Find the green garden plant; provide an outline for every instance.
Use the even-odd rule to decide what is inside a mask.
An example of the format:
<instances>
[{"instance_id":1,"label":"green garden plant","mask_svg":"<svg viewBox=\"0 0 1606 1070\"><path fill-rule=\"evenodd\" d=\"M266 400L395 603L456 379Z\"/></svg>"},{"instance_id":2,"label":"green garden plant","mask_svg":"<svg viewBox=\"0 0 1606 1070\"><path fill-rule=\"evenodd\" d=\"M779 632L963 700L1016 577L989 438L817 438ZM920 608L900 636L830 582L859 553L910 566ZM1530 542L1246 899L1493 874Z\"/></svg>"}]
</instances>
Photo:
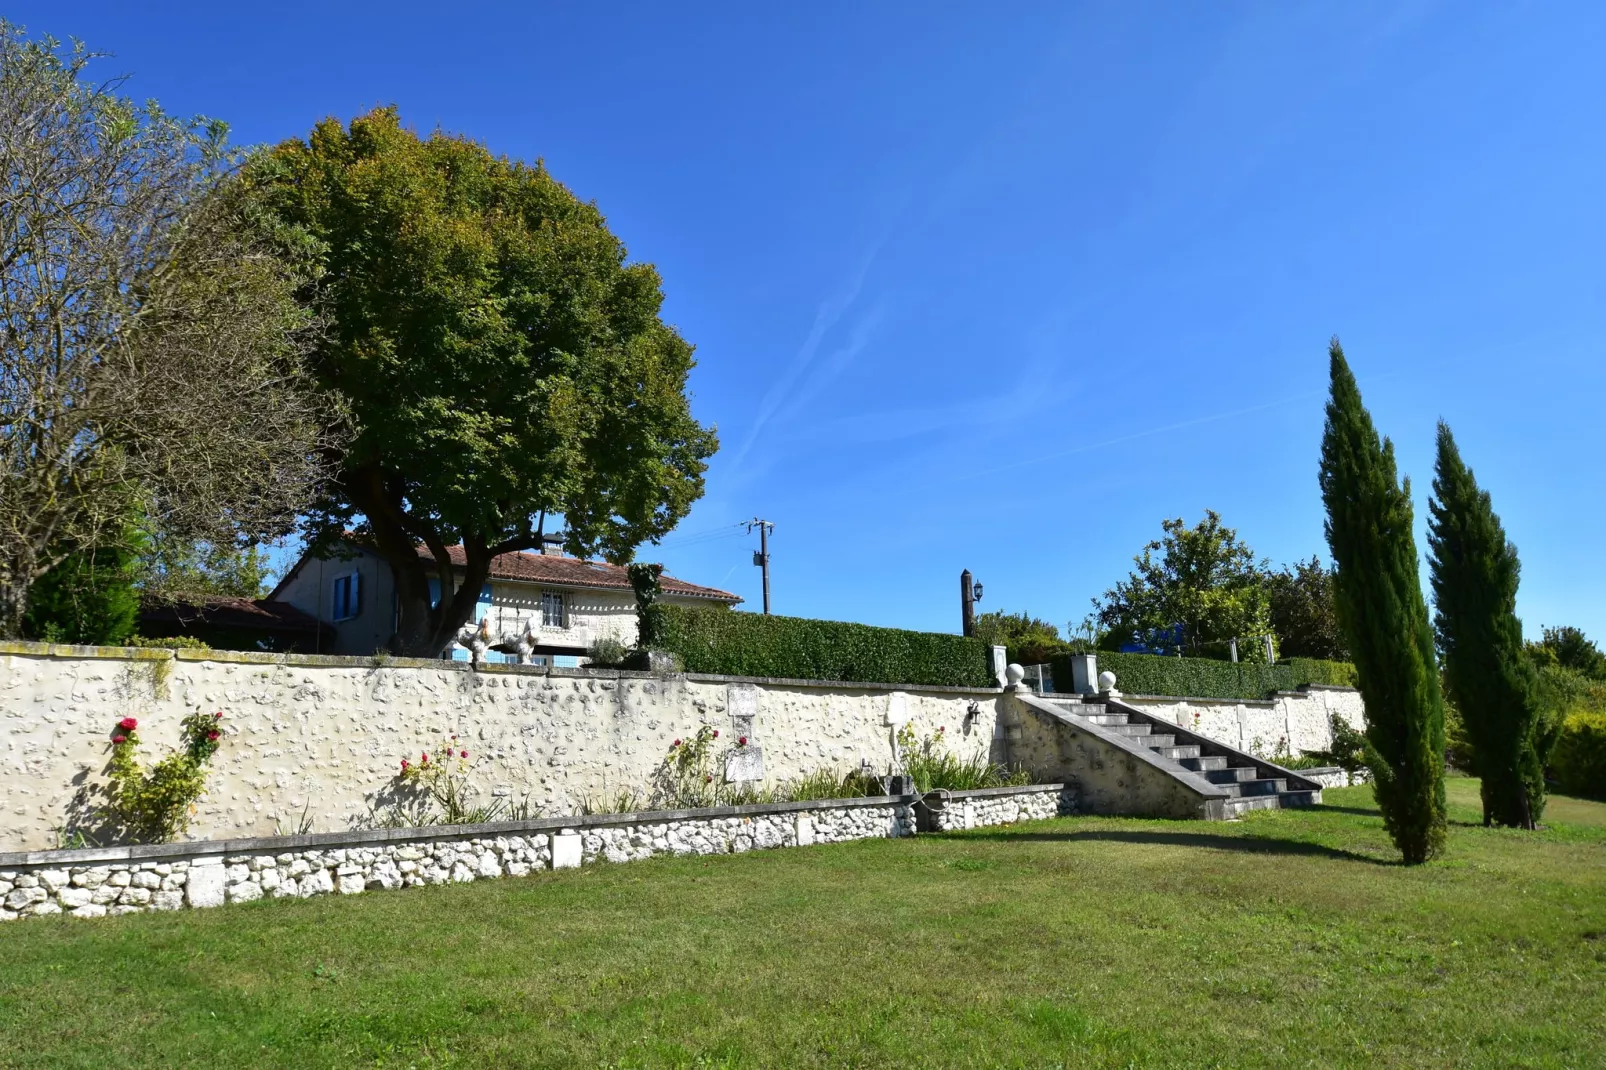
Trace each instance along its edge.
<instances>
[{"instance_id":1,"label":"green garden plant","mask_svg":"<svg viewBox=\"0 0 1606 1070\"><path fill-rule=\"evenodd\" d=\"M1393 444L1376 432L1337 338L1330 345L1331 390L1322 445L1320 484L1327 513L1326 532L1335 565L1335 601L1342 632L1355 663L1366 706L1376 797L1387 827L1408 864L1421 863L1439 854L1445 841L1444 723L1433 635L1419 581L1409 480L1398 481Z\"/></svg>"},{"instance_id":2,"label":"green garden plant","mask_svg":"<svg viewBox=\"0 0 1606 1070\"><path fill-rule=\"evenodd\" d=\"M905 722L899 729L896 738L900 764L904 772L912 778L916 792L922 793L937 790L970 790L1032 783L1030 775L1023 769L1012 770L1003 765L991 762L984 753L979 752L967 758L955 754L948 750L945 725L922 738L911 722Z\"/></svg>"},{"instance_id":3,"label":"green garden plant","mask_svg":"<svg viewBox=\"0 0 1606 1070\"><path fill-rule=\"evenodd\" d=\"M156 843L173 841L187 829L197 801L204 793L209 763L221 740L223 713L195 713L185 717L181 725L182 748L164 757L146 772L139 762L138 721L131 716L120 721L112 740L113 750L109 771L107 815L115 825L117 838L125 842Z\"/></svg>"},{"instance_id":4,"label":"green garden plant","mask_svg":"<svg viewBox=\"0 0 1606 1070\"><path fill-rule=\"evenodd\" d=\"M475 801L478 794L469 776L473 766L469 749L451 734L435 748L434 754L424 750L417 762L402 759L399 777L403 783L417 790L422 796L407 812L408 826L477 824L499 820L508 816L509 799L494 797L483 803Z\"/></svg>"}]
</instances>

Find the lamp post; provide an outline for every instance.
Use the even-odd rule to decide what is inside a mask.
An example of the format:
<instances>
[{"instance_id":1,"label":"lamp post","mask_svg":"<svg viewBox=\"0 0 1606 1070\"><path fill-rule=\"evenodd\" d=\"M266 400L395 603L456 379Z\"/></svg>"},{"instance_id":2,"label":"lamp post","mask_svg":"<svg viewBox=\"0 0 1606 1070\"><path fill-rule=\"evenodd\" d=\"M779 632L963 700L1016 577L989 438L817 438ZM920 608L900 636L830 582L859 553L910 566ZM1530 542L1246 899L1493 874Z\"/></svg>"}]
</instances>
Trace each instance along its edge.
<instances>
[{"instance_id":1,"label":"lamp post","mask_svg":"<svg viewBox=\"0 0 1606 1070\"><path fill-rule=\"evenodd\" d=\"M967 637L973 636L975 631L974 604L982 599L983 587L981 583L975 581L971 572L967 569L961 572L960 582L961 586L962 634Z\"/></svg>"}]
</instances>

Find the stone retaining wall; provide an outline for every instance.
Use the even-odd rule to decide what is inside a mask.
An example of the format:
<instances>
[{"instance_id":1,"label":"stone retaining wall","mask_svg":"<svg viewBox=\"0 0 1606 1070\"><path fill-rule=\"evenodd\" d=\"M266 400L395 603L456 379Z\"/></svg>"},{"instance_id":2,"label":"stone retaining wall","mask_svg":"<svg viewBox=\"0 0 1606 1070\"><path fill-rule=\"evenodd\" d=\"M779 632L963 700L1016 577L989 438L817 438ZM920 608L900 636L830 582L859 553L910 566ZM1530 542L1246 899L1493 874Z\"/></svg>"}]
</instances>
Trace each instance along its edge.
<instances>
[{"instance_id":1,"label":"stone retaining wall","mask_svg":"<svg viewBox=\"0 0 1606 1070\"><path fill-rule=\"evenodd\" d=\"M452 735L471 756L470 780L484 802L496 797L531 816L575 814L622 790L647 794L674 740L694 737L704 725L721 732L712 755L714 773L734 783L771 786L826 769L845 774L867 762L879 775L896 763L895 732L906 721L923 737L945 727L948 748L959 756L1009 760L997 723L1002 690L771 680L494 665L475 670L465 664L441 661L80 647L0 643L0 850L44 849L82 828L93 842L107 842L92 817L119 719L137 719L143 760L154 761L179 743L179 723L189 713L222 711L222 739L188 834L197 838L268 836L306 821L319 833L374 827L406 788L398 779L402 758L416 762Z\"/></svg>"},{"instance_id":2,"label":"stone retaining wall","mask_svg":"<svg viewBox=\"0 0 1606 1070\"><path fill-rule=\"evenodd\" d=\"M265 898L306 897L523 876L535 870L570 868L601 861L626 862L663 854L707 855L915 834L917 796L885 797L499 823L487 825L393 830L98 849L0 854L0 920L65 913L81 917L216 906ZM949 793L948 828L971 828L1070 813L1073 803L1063 784Z\"/></svg>"}]
</instances>

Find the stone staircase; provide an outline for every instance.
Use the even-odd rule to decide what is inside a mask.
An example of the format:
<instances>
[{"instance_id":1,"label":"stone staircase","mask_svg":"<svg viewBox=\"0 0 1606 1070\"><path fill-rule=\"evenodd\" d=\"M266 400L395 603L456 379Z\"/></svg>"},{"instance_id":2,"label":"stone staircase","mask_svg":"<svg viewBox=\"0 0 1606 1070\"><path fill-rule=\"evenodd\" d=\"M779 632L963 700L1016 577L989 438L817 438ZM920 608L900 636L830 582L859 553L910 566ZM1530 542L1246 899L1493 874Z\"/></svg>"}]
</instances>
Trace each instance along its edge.
<instances>
[{"instance_id":1,"label":"stone staircase","mask_svg":"<svg viewBox=\"0 0 1606 1070\"><path fill-rule=\"evenodd\" d=\"M1177 729L1149 715L1123 709L1104 702L1050 694L1040 696L1071 715L1149 749L1158 758L1201 776L1231 795L1226 802L1226 817L1235 817L1251 810L1316 806L1322 802L1320 787L1287 771L1191 731Z\"/></svg>"}]
</instances>

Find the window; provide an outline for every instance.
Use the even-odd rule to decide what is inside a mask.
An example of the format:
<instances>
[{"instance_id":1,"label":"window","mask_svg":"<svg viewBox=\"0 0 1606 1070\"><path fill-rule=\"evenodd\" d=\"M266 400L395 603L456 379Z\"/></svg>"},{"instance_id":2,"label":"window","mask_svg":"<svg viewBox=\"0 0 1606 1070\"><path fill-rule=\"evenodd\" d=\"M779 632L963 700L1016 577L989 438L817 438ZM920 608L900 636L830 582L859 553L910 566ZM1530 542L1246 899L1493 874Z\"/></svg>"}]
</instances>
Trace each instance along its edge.
<instances>
[{"instance_id":1,"label":"window","mask_svg":"<svg viewBox=\"0 0 1606 1070\"><path fill-rule=\"evenodd\" d=\"M567 628L564 597L563 593L543 591L541 598L542 620L542 626L556 628Z\"/></svg>"},{"instance_id":2,"label":"window","mask_svg":"<svg viewBox=\"0 0 1606 1070\"><path fill-rule=\"evenodd\" d=\"M356 617L360 610L360 573L353 572L334 579L332 584L331 621L340 621Z\"/></svg>"}]
</instances>

